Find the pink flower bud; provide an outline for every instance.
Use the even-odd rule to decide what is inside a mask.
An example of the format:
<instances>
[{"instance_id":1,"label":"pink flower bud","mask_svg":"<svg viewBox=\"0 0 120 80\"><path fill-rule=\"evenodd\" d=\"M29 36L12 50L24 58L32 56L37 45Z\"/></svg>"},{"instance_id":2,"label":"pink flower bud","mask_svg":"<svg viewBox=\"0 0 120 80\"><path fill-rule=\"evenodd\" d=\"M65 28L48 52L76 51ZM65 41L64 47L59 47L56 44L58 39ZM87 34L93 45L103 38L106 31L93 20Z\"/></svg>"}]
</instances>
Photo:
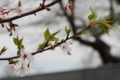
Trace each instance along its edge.
<instances>
[{"instance_id":1,"label":"pink flower bud","mask_svg":"<svg viewBox=\"0 0 120 80\"><path fill-rule=\"evenodd\" d=\"M72 0L68 0L68 2L64 8L65 11L69 9L72 11L74 11L74 9L72 5Z\"/></svg>"}]
</instances>

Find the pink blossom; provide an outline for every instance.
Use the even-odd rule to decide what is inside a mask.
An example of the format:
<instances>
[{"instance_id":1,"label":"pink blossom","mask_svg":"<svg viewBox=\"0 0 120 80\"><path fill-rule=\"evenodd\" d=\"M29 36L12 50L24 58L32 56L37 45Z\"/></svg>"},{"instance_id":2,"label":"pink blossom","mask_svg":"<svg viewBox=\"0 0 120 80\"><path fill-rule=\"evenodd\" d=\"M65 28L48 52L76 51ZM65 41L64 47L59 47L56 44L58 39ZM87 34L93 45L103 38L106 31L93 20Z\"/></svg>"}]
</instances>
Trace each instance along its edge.
<instances>
[{"instance_id":1,"label":"pink blossom","mask_svg":"<svg viewBox=\"0 0 120 80\"><path fill-rule=\"evenodd\" d=\"M22 61L22 66L17 70L20 76L22 77L26 74L24 73L31 73L35 71L30 67L30 64L27 64L26 61Z\"/></svg>"},{"instance_id":2,"label":"pink blossom","mask_svg":"<svg viewBox=\"0 0 120 80\"><path fill-rule=\"evenodd\" d=\"M26 67L23 63L22 65L18 70L19 75L22 77L24 76L27 71L29 74L30 70L27 66Z\"/></svg>"},{"instance_id":3,"label":"pink blossom","mask_svg":"<svg viewBox=\"0 0 120 80\"><path fill-rule=\"evenodd\" d=\"M20 59L23 61L25 61L26 58L28 61L33 61L33 57L31 53L26 52L22 49L21 48L20 53L21 54Z\"/></svg>"},{"instance_id":4,"label":"pink blossom","mask_svg":"<svg viewBox=\"0 0 120 80\"><path fill-rule=\"evenodd\" d=\"M71 48L68 46L73 43L71 42L67 42L65 43L64 43L60 46L61 48L62 51L63 49L63 53L68 53L66 54L71 55Z\"/></svg>"},{"instance_id":5,"label":"pink blossom","mask_svg":"<svg viewBox=\"0 0 120 80\"><path fill-rule=\"evenodd\" d=\"M16 68L15 64L9 64L6 66L4 67L7 68L7 72L15 73L17 70L17 66Z\"/></svg>"}]
</instances>

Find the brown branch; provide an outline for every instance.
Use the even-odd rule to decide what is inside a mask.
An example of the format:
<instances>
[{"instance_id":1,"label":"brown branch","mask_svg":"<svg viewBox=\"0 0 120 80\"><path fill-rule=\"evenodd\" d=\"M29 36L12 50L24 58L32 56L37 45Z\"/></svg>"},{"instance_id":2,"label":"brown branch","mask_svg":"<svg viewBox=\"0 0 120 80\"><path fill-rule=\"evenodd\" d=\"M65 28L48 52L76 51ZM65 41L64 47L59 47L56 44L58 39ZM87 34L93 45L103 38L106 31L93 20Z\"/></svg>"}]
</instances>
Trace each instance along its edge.
<instances>
[{"instance_id":1,"label":"brown branch","mask_svg":"<svg viewBox=\"0 0 120 80\"><path fill-rule=\"evenodd\" d=\"M33 14L35 14L35 13L45 9L46 6L47 7L49 7L63 0L55 0L50 3L46 5L45 4L45 7L40 8L34 10L24 13L19 16L15 16L7 19L1 20L0 19L0 23L9 22L11 22L12 21L23 17L26 16Z\"/></svg>"},{"instance_id":2,"label":"brown branch","mask_svg":"<svg viewBox=\"0 0 120 80\"><path fill-rule=\"evenodd\" d=\"M81 33L89 29L90 28L91 28L89 25L88 27L74 35L70 37L65 39L66 40L63 40L60 42L54 45L53 47L56 47L60 45L70 39L75 38ZM34 55L38 53L41 53L45 51L50 50L53 48L49 47L48 48L38 51L32 53L30 54ZM13 56L15 57L2 58L0 58L0 60L7 60L19 58L21 56Z\"/></svg>"}]
</instances>

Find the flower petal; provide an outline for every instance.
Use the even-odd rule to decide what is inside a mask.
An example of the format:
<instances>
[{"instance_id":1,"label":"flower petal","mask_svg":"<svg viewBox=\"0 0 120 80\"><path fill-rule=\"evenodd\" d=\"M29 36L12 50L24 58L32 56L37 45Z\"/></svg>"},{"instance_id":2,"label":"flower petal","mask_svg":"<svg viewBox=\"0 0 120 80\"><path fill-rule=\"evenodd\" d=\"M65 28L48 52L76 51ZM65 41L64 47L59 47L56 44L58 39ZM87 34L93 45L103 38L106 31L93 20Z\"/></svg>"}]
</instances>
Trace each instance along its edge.
<instances>
[{"instance_id":1,"label":"flower petal","mask_svg":"<svg viewBox=\"0 0 120 80\"><path fill-rule=\"evenodd\" d=\"M25 70L24 69L20 69L19 73L22 78L25 74Z\"/></svg>"},{"instance_id":2,"label":"flower petal","mask_svg":"<svg viewBox=\"0 0 120 80\"><path fill-rule=\"evenodd\" d=\"M20 52L21 55L25 53L24 49L21 49Z\"/></svg>"}]
</instances>

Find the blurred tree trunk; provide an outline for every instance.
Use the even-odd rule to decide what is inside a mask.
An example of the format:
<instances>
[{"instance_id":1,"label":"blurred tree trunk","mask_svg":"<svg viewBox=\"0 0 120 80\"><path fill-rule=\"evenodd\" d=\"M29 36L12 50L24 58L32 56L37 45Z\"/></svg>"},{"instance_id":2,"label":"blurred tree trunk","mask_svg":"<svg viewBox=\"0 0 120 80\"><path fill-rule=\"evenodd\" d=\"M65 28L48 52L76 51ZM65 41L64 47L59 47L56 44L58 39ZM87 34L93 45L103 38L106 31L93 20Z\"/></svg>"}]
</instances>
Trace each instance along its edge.
<instances>
[{"instance_id":1,"label":"blurred tree trunk","mask_svg":"<svg viewBox=\"0 0 120 80\"><path fill-rule=\"evenodd\" d=\"M103 64L106 64L110 62L115 63L120 62L120 59L116 58L118 57L113 57L110 53L110 49L111 49L109 45L104 42L99 38L101 34L102 33L97 33L100 34L99 36L95 37L96 41L94 42L92 42L86 41L79 37L78 37L73 40L76 40L80 43L90 46L94 49L98 51L103 62ZM70 13L72 14L70 15L71 14L68 15L66 11L65 12L62 8L64 7L61 1L60 3L61 9L63 10L64 14L72 28L73 34L73 35L77 33L77 29L75 24L74 21L74 17L75 19L74 15L74 11ZM110 0L110 9L111 13L113 13L113 9L112 0ZM75 0L73 2L73 7L74 5Z\"/></svg>"}]
</instances>

